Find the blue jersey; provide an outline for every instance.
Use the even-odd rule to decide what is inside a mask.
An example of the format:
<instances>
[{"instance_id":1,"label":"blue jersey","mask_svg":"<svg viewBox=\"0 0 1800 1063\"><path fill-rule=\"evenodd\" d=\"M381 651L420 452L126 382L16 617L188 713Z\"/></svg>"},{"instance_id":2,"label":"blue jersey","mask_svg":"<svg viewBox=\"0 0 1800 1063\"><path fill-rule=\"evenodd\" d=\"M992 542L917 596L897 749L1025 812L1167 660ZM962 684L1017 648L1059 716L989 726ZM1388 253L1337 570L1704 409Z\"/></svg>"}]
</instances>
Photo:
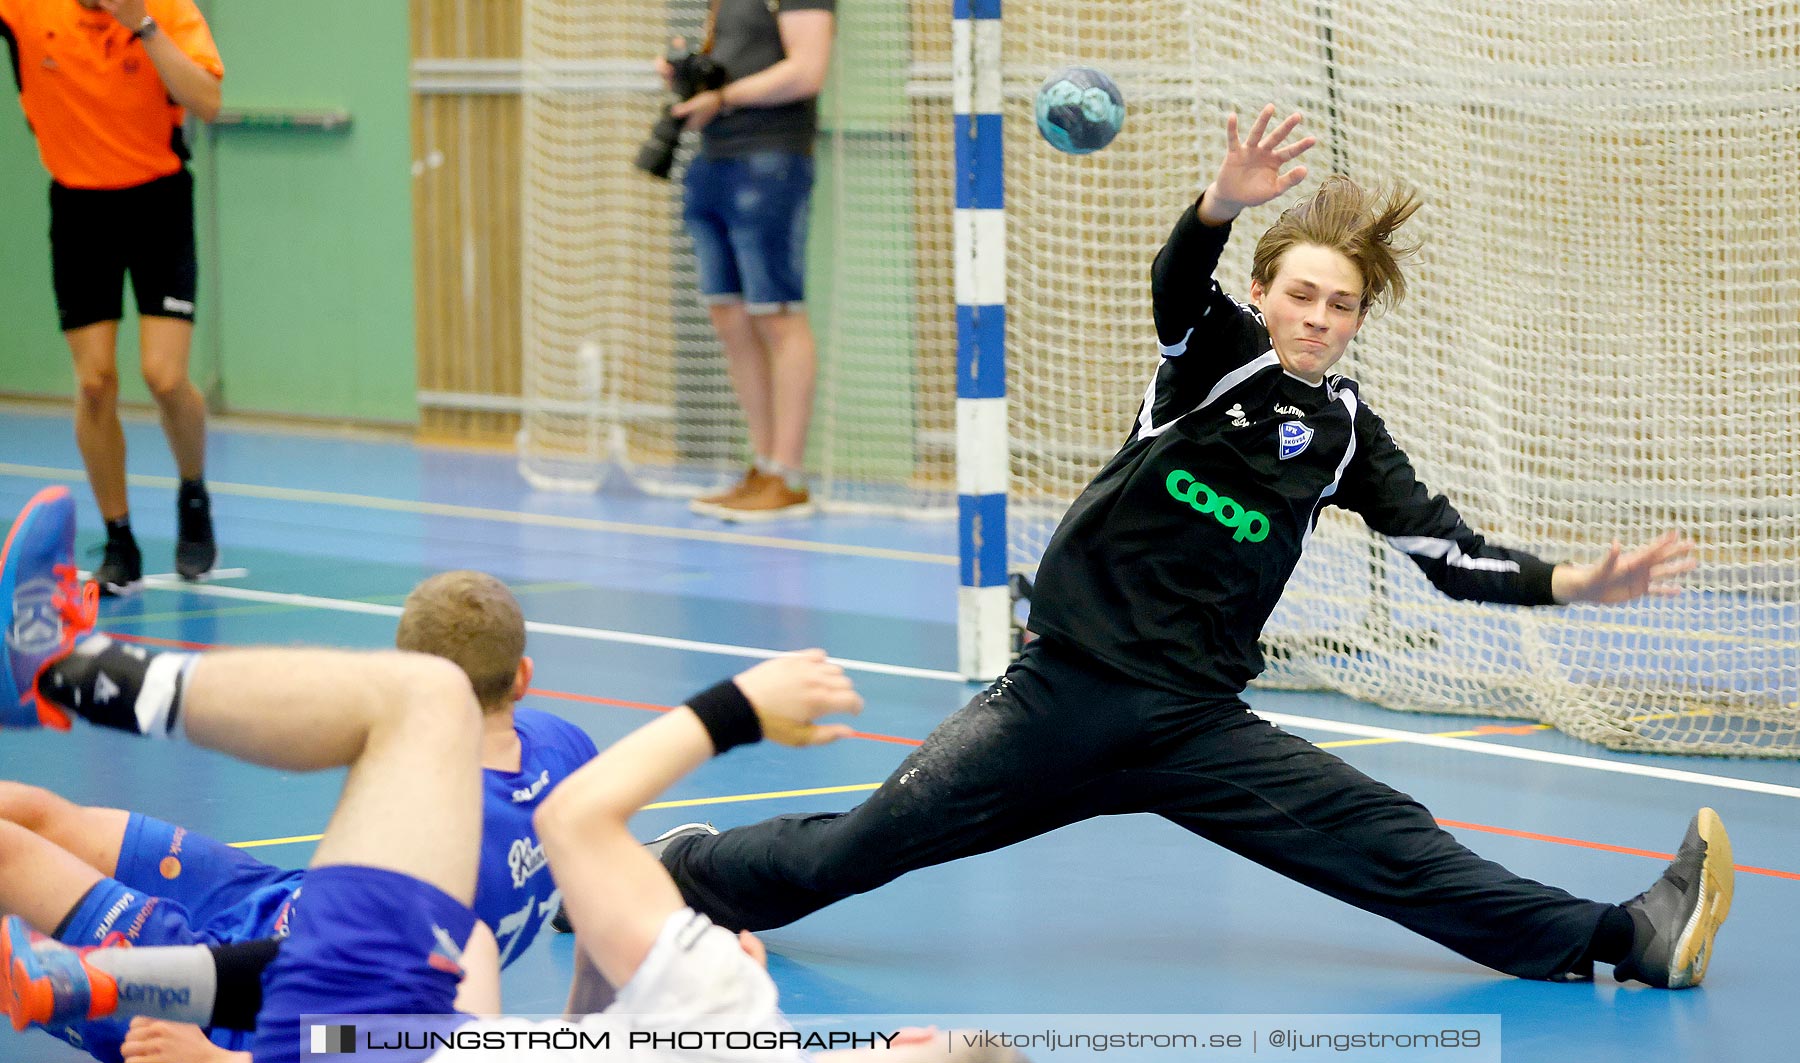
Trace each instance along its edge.
<instances>
[{"instance_id":1,"label":"blue jersey","mask_svg":"<svg viewBox=\"0 0 1800 1063\"><path fill-rule=\"evenodd\" d=\"M583 730L555 715L520 707L513 716L521 747L520 769L516 774L489 769L484 772L484 821L479 874L473 909L495 934L503 967L524 953L543 926L557 911L561 900L532 822L536 809L554 787L598 753L595 743Z\"/></svg>"}]
</instances>

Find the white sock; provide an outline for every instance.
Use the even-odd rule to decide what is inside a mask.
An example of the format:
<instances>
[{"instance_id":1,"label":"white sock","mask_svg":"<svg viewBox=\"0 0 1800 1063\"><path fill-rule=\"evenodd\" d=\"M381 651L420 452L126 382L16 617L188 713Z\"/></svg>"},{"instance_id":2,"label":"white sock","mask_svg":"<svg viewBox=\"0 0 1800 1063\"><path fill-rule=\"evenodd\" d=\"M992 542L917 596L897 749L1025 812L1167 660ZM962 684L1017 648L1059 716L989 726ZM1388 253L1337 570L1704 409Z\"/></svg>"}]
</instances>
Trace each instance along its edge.
<instances>
[{"instance_id":1,"label":"white sock","mask_svg":"<svg viewBox=\"0 0 1800 1063\"><path fill-rule=\"evenodd\" d=\"M207 945L144 948L100 948L88 954L86 963L113 976L118 985L119 1015L147 1017L206 1026L212 1022L217 978L215 963Z\"/></svg>"}]
</instances>

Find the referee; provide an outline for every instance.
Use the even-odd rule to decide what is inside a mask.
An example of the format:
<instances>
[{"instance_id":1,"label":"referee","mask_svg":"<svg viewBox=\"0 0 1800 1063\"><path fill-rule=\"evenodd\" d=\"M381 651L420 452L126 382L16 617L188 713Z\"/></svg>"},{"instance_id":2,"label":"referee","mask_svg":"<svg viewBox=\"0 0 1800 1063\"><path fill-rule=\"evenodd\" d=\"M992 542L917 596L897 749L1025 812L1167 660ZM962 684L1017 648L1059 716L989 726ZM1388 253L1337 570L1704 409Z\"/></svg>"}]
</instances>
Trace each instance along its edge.
<instances>
[{"instance_id":1,"label":"referee","mask_svg":"<svg viewBox=\"0 0 1800 1063\"><path fill-rule=\"evenodd\" d=\"M697 830L669 842L662 856L691 906L727 928L756 930L784 924L914 869L1002 847L1095 816L1147 811L1323 893L1393 920L1486 966L1524 978L1586 979L1597 962L1613 964L1615 976L1673 989L1699 983L1731 897L1730 843L1715 812L1701 809L1675 859L1648 891L1620 905L1590 901L1514 874L1464 848L1417 802L1254 715L1240 695L1262 666L1257 641L1325 504L1356 512L1451 597L1524 606L1672 594L1693 546L1673 534L1590 565L1553 564L1484 541L1442 496L1430 494L1353 382L1331 372L1374 303L1402 295L1401 249L1389 239L1418 206L1411 194L1380 200L1340 177L1288 211L1257 243L1248 306L1229 298L1212 278L1236 215L1294 188L1306 169L1281 169L1315 143L1310 136L1284 146L1300 115L1269 129L1270 105L1240 143L1235 114L1227 120L1228 151L1213 182L1179 220L1151 270L1160 362L1123 446L1073 504L1049 543L1038 571L1030 627L1041 634L1002 678L939 726L864 804L844 814L784 816L716 835Z\"/></svg>"},{"instance_id":2,"label":"referee","mask_svg":"<svg viewBox=\"0 0 1800 1063\"><path fill-rule=\"evenodd\" d=\"M141 585L144 562L131 530L125 478L125 441L117 410L117 345L124 279L129 274L138 309L141 367L180 475L175 569L182 578L197 579L213 569L217 554L204 479L205 404L188 374L197 278L192 181L182 127L186 110L210 122L218 113L223 66L207 24L191 0L0 0L0 32L11 54L21 104L50 176L51 259L59 321L72 354L77 381L76 436L107 533L105 556L94 575L104 595L128 595Z\"/></svg>"}]
</instances>

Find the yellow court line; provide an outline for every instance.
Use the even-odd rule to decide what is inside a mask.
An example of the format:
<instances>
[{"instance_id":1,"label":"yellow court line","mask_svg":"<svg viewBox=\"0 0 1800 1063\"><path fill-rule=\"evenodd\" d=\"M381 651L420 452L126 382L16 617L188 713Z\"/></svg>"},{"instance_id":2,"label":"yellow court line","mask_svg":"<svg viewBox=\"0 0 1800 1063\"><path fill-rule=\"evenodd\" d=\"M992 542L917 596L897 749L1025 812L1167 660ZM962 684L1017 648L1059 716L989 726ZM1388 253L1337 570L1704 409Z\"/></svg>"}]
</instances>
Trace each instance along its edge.
<instances>
[{"instance_id":1,"label":"yellow court line","mask_svg":"<svg viewBox=\"0 0 1800 1063\"><path fill-rule=\"evenodd\" d=\"M803 789L658 802L643 806L642 811L798 797L825 795L876 790L880 783ZM231 847L244 849L316 842L323 838L322 834L297 836L231 843Z\"/></svg>"},{"instance_id":2,"label":"yellow court line","mask_svg":"<svg viewBox=\"0 0 1800 1063\"><path fill-rule=\"evenodd\" d=\"M1326 749L1401 743L1403 739L1395 738L1369 738L1365 739L1351 739L1313 743L1317 748ZM1479 737L1489 737L1499 732L1477 729L1450 732L1430 733L1429 737L1456 738ZM1550 725L1542 724L1497 724L1510 732L1515 729L1550 730Z\"/></svg>"},{"instance_id":3,"label":"yellow court line","mask_svg":"<svg viewBox=\"0 0 1800 1063\"><path fill-rule=\"evenodd\" d=\"M1428 737L1445 738L1468 738L1491 737L1521 730L1542 731L1554 730L1553 725L1537 723L1498 723L1490 726L1501 730L1483 729L1429 733ZM1688 710L1677 712L1630 716L1625 719L1630 723L1657 722L1688 717L1697 717L1714 715L1710 710ZM1324 749L1399 743L1406 740L1398 738L1366 738L1313 743L1319 748Z\"/></svg>"},{"instance_id":4,"label":"yellow court line","mask_svg":"<svg viewBox=\"0 0 1800 1063\"><path fill-rule=\"evenodd\" d=\"M323 838L323 834L308 835L230 843L230 847L244 849L316 842Z\"/></svg>"},{"instance_id":5,"label":"yellow court line","mask_svg":"<svg viewBox=\"0 0 1800 1063\"><path fill-rule=\"evenodd\" d=\"M650 538L697 541L825 554L954 566L961 563L956 555L790 539L730 532L611 521L588 518L399 499L326 491L209 481L207 487L211 494L337 505L380 511L486 520L505 523L614 533ZM85 482L85 471L0 462L0 474L80 483ZM169 488L179 487L177 478L131 473L127 478L130 485Z\"/></svg>"},{"instance_id":6,"label":"yellow court line","mask_svg":"<svg viewBox=\"0 0 1800 1063\"><path fill-rule=\"evenodd\" d=\"M879 787L880 783L871 783L787 791L658 802L644 806L643 810L695 807L705 805L743 802L782 798L824 795L855 792L872 791Z\"/></svg>"}]
</instances>

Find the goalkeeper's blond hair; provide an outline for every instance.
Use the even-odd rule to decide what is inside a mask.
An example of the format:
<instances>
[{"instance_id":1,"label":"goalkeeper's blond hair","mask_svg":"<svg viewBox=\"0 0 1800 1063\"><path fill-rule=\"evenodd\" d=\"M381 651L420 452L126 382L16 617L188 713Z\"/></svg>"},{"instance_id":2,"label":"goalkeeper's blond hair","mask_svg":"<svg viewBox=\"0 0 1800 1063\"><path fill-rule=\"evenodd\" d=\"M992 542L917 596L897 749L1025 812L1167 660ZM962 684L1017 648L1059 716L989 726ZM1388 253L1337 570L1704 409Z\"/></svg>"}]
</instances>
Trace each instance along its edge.
<instances>
[{"instance_id":1,"label":"goalkeeper's blond hair","mask_svg":"<svg viewBox=\"0 0 1800 1063\"><path fill-rule=\"evenodd\" d=\"M1266 288L1273 282L1285 254L1296 245L1316 245L1335 250L1348 257L1360 272L1363 282L1360 311L1366 313L1378 300L1391 307L1404 297L1406 285L1400 261L1417 250L1417 245L1395 245L1392 234L1416 212L1421 204L1414 192L1399 186L1378 194L1367 191L1351 179L1340 175L1329 178L1312 196L1285 211L1256 244L1251 277Z\"/></svg>"}]
</instances>

